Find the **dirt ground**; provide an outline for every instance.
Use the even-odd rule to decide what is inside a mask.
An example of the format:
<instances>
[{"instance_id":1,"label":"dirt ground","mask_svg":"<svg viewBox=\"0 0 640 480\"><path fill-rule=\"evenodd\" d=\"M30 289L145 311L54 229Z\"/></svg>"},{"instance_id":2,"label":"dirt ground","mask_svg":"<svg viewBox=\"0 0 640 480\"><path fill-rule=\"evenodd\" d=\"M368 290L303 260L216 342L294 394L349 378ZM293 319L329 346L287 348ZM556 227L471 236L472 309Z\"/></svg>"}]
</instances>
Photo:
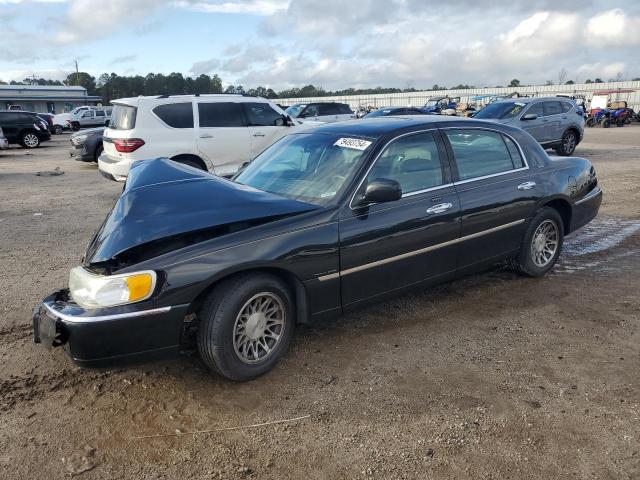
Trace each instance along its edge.
<instances>
[{"instance_id":1,"label":"dirt ground","mask_svg":"<svg viewBox=\"0 0 640 480\"><path fill-rule=\"evenodd\" d=\"M74 161L67 157L68 135L59 136L33 152L14 147L0 156L0 478L10 480L42 478L123 479L352 479L356 478L423 479L640 479L640 124L623 128L589 129L576 154L593 160L605 193L601 214L591 225L567 239L565 252L553 273L542 279L526 279L503 268L400 298L316 327L300 328L290 352L272 373L250 383L231 383L207 371L194 354L169 361L107 370L83 370L73 365L60 350L49 351L31 341L31 308L44 296L66 284L69 268L77 265L90 236L114 202L122 187L99 176L95 166ZM203 434L146 438L140 436L237 427L307 416L294 422ZM34 175L58 167L65 173L59 176Z\"/></svg>"}]
</instances>

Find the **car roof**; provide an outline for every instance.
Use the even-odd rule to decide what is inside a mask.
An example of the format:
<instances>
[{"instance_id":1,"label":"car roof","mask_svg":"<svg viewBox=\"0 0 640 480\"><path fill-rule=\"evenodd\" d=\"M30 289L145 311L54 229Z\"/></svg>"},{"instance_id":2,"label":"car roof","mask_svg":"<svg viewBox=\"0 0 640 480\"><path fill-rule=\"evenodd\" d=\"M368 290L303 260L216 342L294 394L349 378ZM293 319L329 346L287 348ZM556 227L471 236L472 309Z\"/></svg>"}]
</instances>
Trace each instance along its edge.
<instances>
[{"instance_id":1,"label":"car roof","mask_svg":"<svg viewBox=\"0 0 640 480\"><path fill-rule=\"evenodd\" d=\"M322 133L338 135L349 135L372 138L376 139L391 134L405 130L419 129L419 127L432 128L438 128L447 126L484 127L490 126L493 130L499 125L492 122L463 117L435 115L411 115L395 116L391 115L373 118L367 118L324 124L309 130L304 130L300 133Z\"/></svg>"},{"instance_id":2,"label":"car roof","mask_svg":"<svg viewBox=\"0 0 640 480\"><path fill-rule=\"evenodd\" d=\"M228 101L231 99L235 102L261 102L268 103L273 101L260 97L237 94L185 94L183 95L162 95L144 96L121 98L115 99L110 102L113 105L125 105L137 107L140 102L144 102L159 101L156 103L173 103L170 101L190 100L194 99Z\"/></svg>"},{"instance_id":3,"label":"car roof","mask_svg":"<svg viewBox=\"0 0 640 480\"><path fill-rule=\"evenodd\" d=\"M536 101L557 101L564 100L566 101L571 99L560 97L555 96L553 97L533 97L507 98L499 100L493 103L521 103L525 104L530 103Z\"/></svg>"}]
</instances>

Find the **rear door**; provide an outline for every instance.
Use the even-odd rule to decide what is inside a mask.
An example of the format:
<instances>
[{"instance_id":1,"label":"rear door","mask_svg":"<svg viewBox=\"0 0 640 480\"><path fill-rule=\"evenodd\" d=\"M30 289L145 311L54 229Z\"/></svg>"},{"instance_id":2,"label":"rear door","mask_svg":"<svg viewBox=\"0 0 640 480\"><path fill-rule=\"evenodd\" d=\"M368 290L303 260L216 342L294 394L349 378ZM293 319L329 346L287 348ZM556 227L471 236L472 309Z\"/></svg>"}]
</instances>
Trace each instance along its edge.
<instances>
[{"instance_id":1,"label":"rear door","mask_svg":"<svg viewBox=\"0 0 640 480\"><path fill-rule=\"evenodd\" d=\"M95 112L94 125L97 126L104 126L106 123L107 118L104 110L96 110Z\"/></svg>"},{"instance_id":2,"label":"rear door","mask_svg":"<svg viewBox=\"0 0 640 480\"><path fill-rule=\"evenodd\" d=\"M529 169L522 151L512 138L498 131L478 128L451 128L443 130L450 154L454 161L452 165L454 184L460 200L462 215L461 238L458 254L458 267L462 269L486 262L498 260L518 250L528 219L532 217L538 199L541 195L542 189L538 182L535 172Z\"/></svg>"},{"instance_id":3,"label":"rear door","mask_svg":"<svg viewBox=\"0 0 640 480\"><path fill-rule=\"evenodd\" d=\"M243 165L252 159L252 145L249 132L241 103L229 102L207 102L199 99L197 103L198 114L197 139L199 153L205 158L212 162L216 174L222 176L229 176L235 174Z\"/></svg>"},{"instance_id":4,"label":"rear door","mask_svg":"<svg viewBox=\"0 0 640 480\"><path fill-rule=\"evenodd\" d=\"M370 181L382 178L397 180L401 186L404 196L396 201L366 206L351 205L342 212L340 222L340 272L343 307L429 280L442 279L453 274L456 267L456 248L454 244L460 233L460 207L457 194L450 180L450 173L445 151L437 130L404 134L389 143L380 154L364 177L356 193L362 192Z\"/></svg>"},{"instance_id":5,"label":"rear door","mask_svg":"<svg viewBox=\"0 0 640 480\"><path fill-rule=\"evenodd\" d=\"M282 114L273 109L269 103L265 102L248 102L242 104L247 122L251 143L251 158L254 158L266 148L289 132L290 127L286 126L285 121Z\"/></svg>"},{"instance_id":6,"label":"rear door","mask_svg":"<svg viewBox=\"0 0 640 480\"><path fill-rule=\"evenodd\" d=\"M566 120L566 114L563 113L562 106L560 101L544 101L543 105L547 131L548 141L557 141L562 138L563 130L563 115Z\"/></svg>"}]
</instances>

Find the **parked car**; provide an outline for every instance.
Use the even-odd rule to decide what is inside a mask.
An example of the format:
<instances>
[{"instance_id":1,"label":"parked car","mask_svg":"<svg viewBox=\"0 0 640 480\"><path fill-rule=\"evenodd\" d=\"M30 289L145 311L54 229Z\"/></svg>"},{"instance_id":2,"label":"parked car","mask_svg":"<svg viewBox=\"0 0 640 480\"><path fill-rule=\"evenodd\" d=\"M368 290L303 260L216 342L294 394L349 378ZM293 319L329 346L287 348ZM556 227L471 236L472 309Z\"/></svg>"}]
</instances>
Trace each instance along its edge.
<instances>
[{"instance_id":1,"label":"parked car","mask_svg":"<svg viewBox=\"0 0 640 480\"><path fill-rule=\"evenodd\" d=\"M544 148L554 149L559 155L566 156L572 155L583 137L585 121L582 110L573 101L555 97L547 97L545 98L521 98L504 100L492 103L476 113L473 118L487 120L519 127L531 134Z\"/></svg>"},{"instance_id":2,"label":"parked car","mask_svg":"<svg viewBox=\"0 0 640 480\"><path fill-rule=\"evenodd\" d=\"M50 133L54 133L53 120L54 115L53 114L45 113L30 112L28 113L33 113L43 120L47 125L47 129L48 129Z\"/></svg>"},{"instance_id":3,"label":"parked car","mask_svg":"<svg viewBox=\"0 0 640 480\"><path fill-rule=\"evenodd\" d=\"M0 128L0 150L3 150L8 149L9 145L8 141L4 135L2 128Z\"/></svg>"},{"instance_id":4,"label":"parked car","mask_svg":"<svg viewBox=\"0 0 640 480\"><path fill-rule=\"evenodd\" d=\"M71 147L69 151L69 156L77 160L87 162L97 162L99 157L102 153L103 149L103 133L106 127L98 127L96 128L83 130L72 134L70 138Z\"/></svg>"},{"instance_id":5,"label":"parked car","mask_svg":"<svg viewBox=\"0 0 640 480\"><path fill-rule=\"evenodd\" d=\"M292 117L305 122L309 120L327 123L348 120L356 118L355 114L347 104L332 102L315 102L313 103L297 103L286 109L286 113Z\"/></svg>"},{"instance_id":6,"label":"parked car","mask_svg":"<svg viewBox=\"0 0 640 480\"><path fill-rule=\"evenodd\" d=\"M112 107L102 109L104 108L91 109L72 115L69 121L70 126L73 131L77 131L81 128L85 128L101 126L108 126L112 112Z\"/></svg>"},{"instance_id":7,"label":"parked car","mask_svg":"<svg viewBox=\"0 0 640 480\"><path fill-rule=\"evenodd\" d=\"M457 105L460 101L460 97L453 98L446 96L433 96L435 97L430 97L423 107L422 110L426 113L435 114L452 115L456 115L456 111Z\"/></svg>"},{"instance_id":8,"label":"parked car","mask_svg":"<svg viewBox=\"0 0 640 480\"><path fill-rule=\"evenodd\" d=\"M366 114L363 118L371 118L387 116L402 115L423 115L427 113L420 108L412 107L383 107Z\"/></svg>"},{"instance_id":9,"label":"parked car","mask_svg":"<svg viewBox=\"0 0 640 480\"><path fill-rule=\"evenodd\" d=\"M534 139L519 128L482 121L427 115L419 117L393 117L329 124L289 135L270 146L231 181L164 158L135 163L123 192L89 244L81 265L70 271L69 288L51 294L33 311L34 339L48 346L62 346L78 364L90 366L176 353L194 334L204 363L230 380L248 380L269 371L286 351L297 324L315 322L394 295L411 288L422 288L508 260L521 273L538 278L552 269L560 253L564 237L595 218L603 196L593 167L587 159L549 157Z\"/></svg>"},{"instance_id":10,"label":"parked car","mask_svg":"<svg viewBox=\"0 0 640 480\"><path fill-rule=\"evenodd\" d=\"M65 130L69 130L72 128L71 123L72 119L80 116L84 112L90 110L96 110L100 107L92 106L80 106L82 107L77 107L70 112L54 115L53 124L54 124L53 129L54 129L53 133L57 134L61 134Z\"/></svg>"},{"instance_id":11,"label":"parked car","mask_svg":"<svg viewBox=\"0 0 640 480\"><path fill-rule=\"evenodd\" d=\"M113 101L114 107L110 125L105 131L103 139L104 151L99 160L99 171L111 180L125 181L133 161L164 157L223 176L231 176L276 140L293 131L303 127L302 123L291 119L273 103L263 98L234 95L212 95L151 96L121 99Z\"/></svg>"},{"instance_id":12,"label":"parked car","mask_svg":"<svg viewBox=\"0 0 640 480\"><path fill-rule=\"evenodd\" d=\"M8 108L9 111L23 111L23 107L20 105L9 105Z\"/></svg>"},{"instance_id":13,"label":"parked car","mask_svg":"<svg viewBox=\"0 0 640 480\"><path fill-rule=\"evenodd\" d=\"M10 144L19 144L26 148L35 148L39 146L41 142L50 140L51 134L48 129L46 122L33 113L18 111L6 111L0 111L0 128L3 129L4 135Z\"/></svg>"}]
</instances>

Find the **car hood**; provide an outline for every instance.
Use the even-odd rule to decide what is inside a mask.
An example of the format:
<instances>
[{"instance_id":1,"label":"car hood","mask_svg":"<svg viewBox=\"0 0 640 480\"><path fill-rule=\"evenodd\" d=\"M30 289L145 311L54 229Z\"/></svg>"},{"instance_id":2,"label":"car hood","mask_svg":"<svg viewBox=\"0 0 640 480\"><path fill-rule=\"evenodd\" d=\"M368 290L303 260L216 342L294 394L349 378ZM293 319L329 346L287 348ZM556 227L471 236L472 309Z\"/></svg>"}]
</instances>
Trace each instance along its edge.
<instances>
[{"instance_id":1,"label":"car hood","mask_svg":"<svg viewBox=\"0 0 640 480\"><path fill-rule=\"evenodd\" d=\"M476 120L481 120L489 122L497 123L502 124L507 124L512 123L514 119L512 118L501 119L497 118L479 118Z\"/></svg>"},{"instance_id":2,"label":"car hood","mask_svg":"<svg viewBox=\"0 0 640 480\"><path fill-rule=\"evenodd\" d=\"M319 208L314 205L282 197L233 182L176 162L164 158L135 162L129 172L124 191L88 246L83 263L87 266L104 267L110 272L172 250L290 216Z\"/></svg>"}]
</instances>

